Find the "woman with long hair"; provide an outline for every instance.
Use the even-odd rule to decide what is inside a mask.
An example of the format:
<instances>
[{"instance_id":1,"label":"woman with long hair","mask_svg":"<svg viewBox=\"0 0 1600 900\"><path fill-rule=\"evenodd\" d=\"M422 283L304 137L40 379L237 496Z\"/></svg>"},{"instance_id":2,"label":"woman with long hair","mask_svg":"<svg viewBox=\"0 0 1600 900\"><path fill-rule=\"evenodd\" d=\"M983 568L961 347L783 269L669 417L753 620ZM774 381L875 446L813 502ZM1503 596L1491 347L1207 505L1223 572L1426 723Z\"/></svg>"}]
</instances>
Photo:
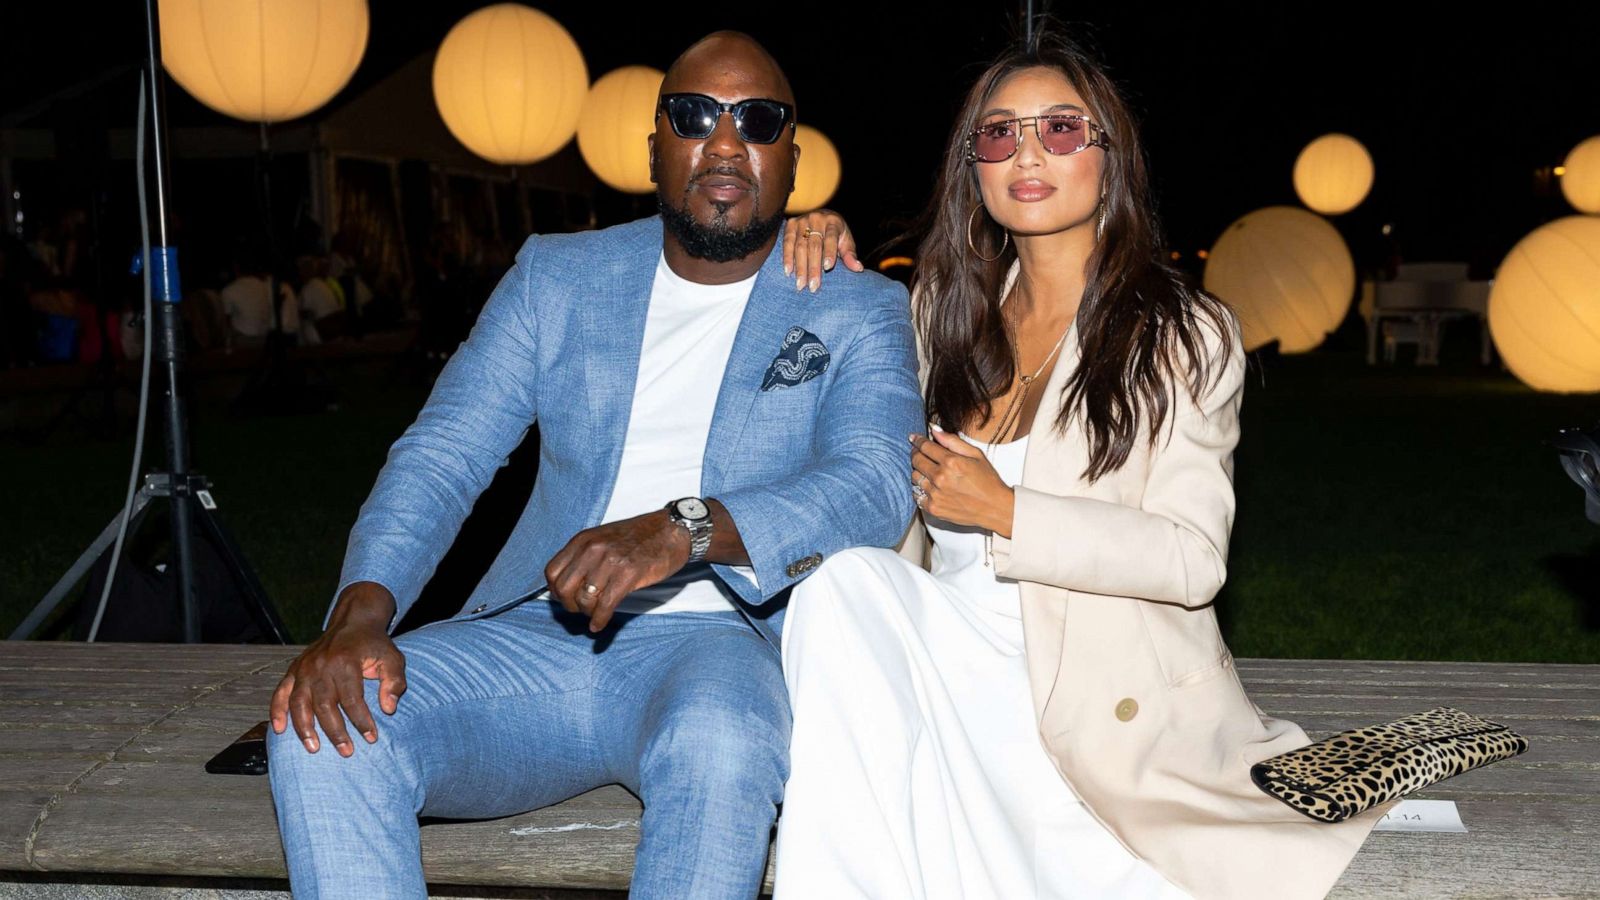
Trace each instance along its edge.
<instances>
[{"instance_id":1,"label":"woman with long hair","mask_svg":"<svg viewBox=\"0 0 1600 900\"><path fill-rule=\"evenodd\" d=\"M909 436L919 517L900 550L840 553L794 590L783 631L785 666L795 715L791 769L777 846L777 898L1320 897L1331 888L1380 814L1378 810L1334 826L1310 821L1254 787L1251 764L1309 742L1299 726L1264 715L1246 696L1210 605L1222 584L1233 512L1232 453L1237 442L1245 360L1231 311L1166 265L1134 117L1104 70L1071 41L1048 31L1033 45L1007 52L981 75L965 99L947 145L912 288L931 434ZM852 246L842 220L826 210L791 221L784 248L802 285Z\"/></svg>"}]
</instances>

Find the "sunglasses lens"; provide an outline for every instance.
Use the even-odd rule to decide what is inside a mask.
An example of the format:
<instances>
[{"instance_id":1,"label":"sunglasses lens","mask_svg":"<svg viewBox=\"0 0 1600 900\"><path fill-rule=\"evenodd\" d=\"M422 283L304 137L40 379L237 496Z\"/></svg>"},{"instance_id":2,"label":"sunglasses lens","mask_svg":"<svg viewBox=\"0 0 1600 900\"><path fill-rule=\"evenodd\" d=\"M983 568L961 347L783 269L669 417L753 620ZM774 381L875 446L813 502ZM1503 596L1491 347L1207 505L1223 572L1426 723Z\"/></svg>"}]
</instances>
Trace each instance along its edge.
<instances>
[{"instance_id":1,"label":"sunglasses lens","mask_svg":"<svg viewBox=\"0 0 1600 900\"><path fill-rule=\"evenodd\" d=\"M739 133L744 140L754 143L766 144L775 142L780 136L787 119L786 111L781 105L768 101L755 100L741 103L735 107Z\"/></svg>"},{"instance_id":2,"label":"sunglasses lens","mask_svg":"<svg viewBox=\"0 0 1600 900\"><path fill-rule=\"evenodd\" d=\"M1080 119L1068 117L1047 117L1041 116L1038 121L1039 134L1041 142L1047 151L1056 155L1072 154L1082 150L1089 138L1087 125Z\"/></svg>"},{"instance_id":3,"label":"sunglasses lens","mask_svg":"<svg viewBox=\"0 0 1600 900\"><path fill-rule=\"evenodd\" d=\"M672 129L680 138L706 138L714 131L721 112L717 104L709 98L696 96L680 95L669 98L667 102L667 112Z\"/></svg>"},{"instance_id":4,"label":"sunglasses lens","mask_svg":"<svg viewBox=\"0 0 1600 900\"><path fill-rule=\"evenodd\" d=\"M972 141L973 152L979 161L990 162L1000 161L1008 158L1017 150L1017 124L1014 120L980 126L973 132Z\"/></svg>"}]
</instances>

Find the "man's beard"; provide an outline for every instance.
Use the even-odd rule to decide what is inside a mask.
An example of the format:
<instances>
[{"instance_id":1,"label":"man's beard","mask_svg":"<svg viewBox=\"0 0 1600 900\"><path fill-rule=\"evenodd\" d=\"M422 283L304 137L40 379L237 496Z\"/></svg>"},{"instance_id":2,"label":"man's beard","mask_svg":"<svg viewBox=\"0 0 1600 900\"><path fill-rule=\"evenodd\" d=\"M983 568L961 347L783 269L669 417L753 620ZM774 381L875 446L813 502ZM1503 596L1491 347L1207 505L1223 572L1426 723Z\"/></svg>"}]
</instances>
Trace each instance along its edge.
<instances>
[{"instance_id":1,"label":"man's beard","mask_svg":"<svg viewBox=\"0 0 1600 900\"><path fill-rule=\"evenodd\" d=\"M733 204L712 203L717 215L709 225L700 223L689 210L687 197L675 208L657 191L658 207L666 230L674 236L690 257L717 263L723 263L745 258L759 250L775 235L785 216L781 209L768 219L754 217L743 227L735 227L728 222L728 214ZM758 191L752 190L752 204L758 206L760 197Z\"/></svg>"}]
</instances>

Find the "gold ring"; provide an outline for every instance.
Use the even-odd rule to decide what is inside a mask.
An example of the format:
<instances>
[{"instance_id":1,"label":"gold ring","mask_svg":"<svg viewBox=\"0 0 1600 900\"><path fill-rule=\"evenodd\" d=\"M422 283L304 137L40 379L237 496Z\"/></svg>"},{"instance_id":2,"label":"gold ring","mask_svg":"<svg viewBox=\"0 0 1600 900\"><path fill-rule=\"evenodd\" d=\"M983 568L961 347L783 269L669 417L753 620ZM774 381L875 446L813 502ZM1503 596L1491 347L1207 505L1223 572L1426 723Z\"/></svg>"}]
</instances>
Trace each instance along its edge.
<instances>
[{"instance_id":1,"label":"gold ring","mask_svg":"<svg viewBox=\"0 0 1600 900\"><path fill-rule=\"evenodd\" d=\"M584 590L586 594L592 596L598 593L599 589L597 586L592 583L585 583Z\"/></svg>"},{"instance_id":2,"label":"gold ring","mask_svg":"<svg viewBox=\"0 0 1600 900\"><path fill-rule=\"evenodd\" d=\"M823 232L807 228L803 233L802 236L808 238L812 236L822 236Z\"/></svg>"}]
</instances>

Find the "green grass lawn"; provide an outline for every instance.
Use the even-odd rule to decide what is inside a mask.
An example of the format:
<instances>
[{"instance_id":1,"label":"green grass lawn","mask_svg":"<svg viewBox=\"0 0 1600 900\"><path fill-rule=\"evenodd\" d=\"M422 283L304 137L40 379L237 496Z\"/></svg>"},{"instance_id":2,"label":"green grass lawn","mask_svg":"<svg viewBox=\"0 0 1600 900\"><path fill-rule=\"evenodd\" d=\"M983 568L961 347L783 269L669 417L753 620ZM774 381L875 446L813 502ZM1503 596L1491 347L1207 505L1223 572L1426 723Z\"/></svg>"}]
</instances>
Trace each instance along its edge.
<instances>
[{"instance_id":1,"label":"green grass lawn","mask_svg":"<svg viewBox=\"0 0 1600 900\"><path fill-rule=\"evenodd\" d=\"M1600 421L1600 397L1536 395L1507 376L1463 364L1438 369L1366 368L1352 351L1263 358L1254 361L1245 404L1244 437L1236 460L1239 503L1228 584L1217 603L1231 646L1240 656L1600 662L1600 529L1583 519L1581 491L1565 477L1546 441L1559 427ZM389 445L425 398L425 387L396 382L386 365L337 371L345 397L340 412L276 418L229 418L216 403L202 404L195 431L196 466L212 478L224 514L297 638L314 635L336 580L347 533ZM8 477L6 514L0 521L0 633L8 633L109 518L121 501L132 440L105 442L63 433L36 447L11 438L0 441L0 464Z\"/></svg>"}]
</instances>

